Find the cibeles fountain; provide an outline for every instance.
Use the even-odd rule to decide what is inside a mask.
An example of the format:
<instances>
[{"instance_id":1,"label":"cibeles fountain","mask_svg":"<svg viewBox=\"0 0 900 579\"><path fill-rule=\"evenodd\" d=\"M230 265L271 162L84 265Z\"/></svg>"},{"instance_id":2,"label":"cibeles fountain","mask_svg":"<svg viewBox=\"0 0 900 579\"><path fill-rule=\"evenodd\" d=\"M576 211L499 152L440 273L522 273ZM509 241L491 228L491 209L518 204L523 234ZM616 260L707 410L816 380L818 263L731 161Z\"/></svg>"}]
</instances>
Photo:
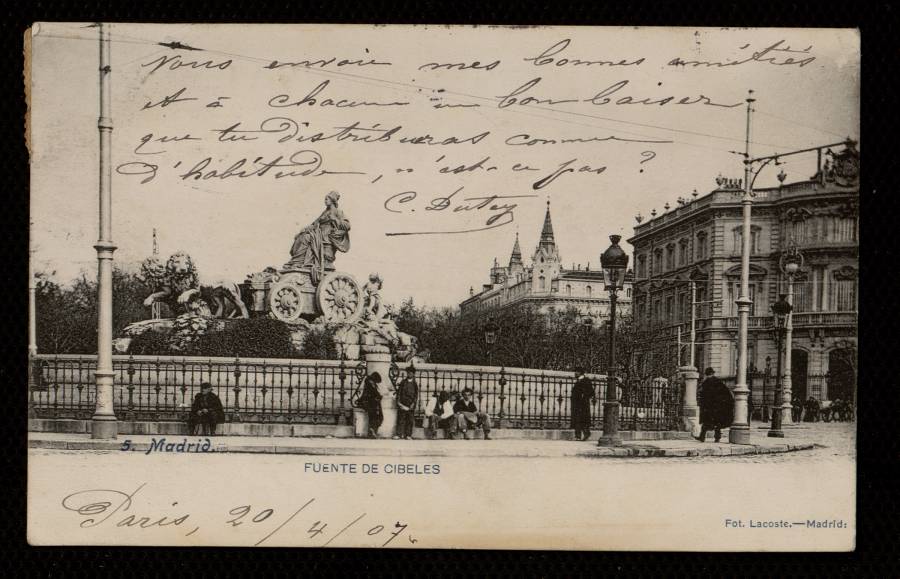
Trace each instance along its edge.
<instances>
[{"instance_id":1,"label":"cibeles fountain","mask_svg":"<svg viewBox=\"0 0 900 579\"><path fill-rule=\"evenodd\" d=\"M417 338L398 330L390 307L383 303L381 296L383 281L379 273L370 273L364 286L350 273L337 271L334 264L337 253L349 252L350 246L350 223L339 206L340 193L333 191L325 195L325 209L315 220L296 234L290 249L290 259L280 268L270 266L251 274L240 284L224 281L201 287L197 270L189 254L182 251L174 253L164 264L154 255L142 264L142 276L154 291L144 300L144 305L151 308L157 303L166 303L175 317L148 319L128 325L114 344L118 353L128 353L132 339L150 330L166 336L166 343L173 352L187 351L189 345L203 335L222 330L236 319L267 317L284 323L289 329L294 347L299 351L311 331L326 329L332 330L337 355L346 360L365 360L367 374L377 370L384 378L381 383L384 420L379 436L392 436L396 420L396 408L389 379L392 360L407 361L414 359L417 348Z\"/></svg>"},{"instance_id":2,"label":"cibeles fountain","mask_svg":"<svg viewBox=\"0 0 900 579\"><path fill-rule=\"evenodd\" d=\"M229 320L263 316L281 321L290 329L295 347L300 348L312 328L330 328L333 332L337 354L348 360L359 360L364 351L380 351L383 347L399 360L410 360L416 355L416 338L398 330L391 309L381 299L382 277L372 272L363 286L352 274L335 270L335 253L350 251L350 223L339 207L340 194L333 191L325 197L325 209L313 222L297 233L290 250L290 260L280 268L270 267L248 275L242 284L220 281L201 288L197 271L189 254L181 251L175 253L163 264L156 256L146 259L142 266L142 276L154 290L143 302L148 307L165 302L176 316L172 318L150 319L129 325L115 343L118 353L127 353L132 338L150 330L168 334L207 333L222 330Z\"/></svg>"}]
</instances>

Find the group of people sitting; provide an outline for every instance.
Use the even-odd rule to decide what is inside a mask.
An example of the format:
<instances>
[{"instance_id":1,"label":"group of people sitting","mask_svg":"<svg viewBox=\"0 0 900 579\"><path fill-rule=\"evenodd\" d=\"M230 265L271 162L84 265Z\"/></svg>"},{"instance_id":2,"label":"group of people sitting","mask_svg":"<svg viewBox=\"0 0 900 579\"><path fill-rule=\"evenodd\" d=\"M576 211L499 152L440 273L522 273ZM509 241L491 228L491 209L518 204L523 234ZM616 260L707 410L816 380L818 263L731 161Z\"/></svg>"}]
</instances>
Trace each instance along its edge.
<instances>
[{"instance_id":1,"label":"group of people sitting","mask_svg":"<svg viewBox=\"0 0 900 579\"><path fill-rule=\"evenodd\" d=\"M811 395L804 403L799 397L794 396L792 400L792 417L795 422L800 422L802 417L803 422L817 422L821 420L825 422L836 421L852 421L854 413L852 402L843 400L839 396L830 401L819 401Z\"/></svg>"},{"instance_id":2,"label":"group of people sitting","mask_svg":"<svg viewBox=\"0 0 900 579\"><path fill-rule=\"evenodd\" d=\"M442 391L431 396L425 408L426 436L430 439L436 439L438 429L442 429L451 439L468 438L469 430L483 429L484 440L490 440L491 420L488 414L481 411L474 397L474 391L470 388L465 388L461 393ZM394 394L398 406L397 429L393 439L412 439L415 412L419 396L419 389L415 379L416 369L411 366L406 369L406 377L398 384ZM368 375L364 382L362 392L355 404L366 412L368 419L368 438L377 438L377 432L383 421L383 415L381 403L382 396L378 389L383 379L377 371Z\"/></svg>"}]
</instances>

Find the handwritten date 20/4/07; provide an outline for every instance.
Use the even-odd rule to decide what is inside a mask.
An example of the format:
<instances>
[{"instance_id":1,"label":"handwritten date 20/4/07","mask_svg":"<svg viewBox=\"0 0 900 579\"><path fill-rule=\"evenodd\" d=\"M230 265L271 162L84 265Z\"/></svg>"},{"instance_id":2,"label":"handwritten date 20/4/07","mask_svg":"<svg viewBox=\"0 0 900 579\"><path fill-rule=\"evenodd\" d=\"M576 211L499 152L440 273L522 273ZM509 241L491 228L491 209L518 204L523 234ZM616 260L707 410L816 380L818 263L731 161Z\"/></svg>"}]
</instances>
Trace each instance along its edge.
<instances>
[{"instance_id":1,"label":"handwritten date 20/4/07","mask_svg":"<svg viewBox=\"0 0 900 579\"><path fill-rule=\"evenodd\" d=\"M146 487L144 482L131 493L110 489L92 489L73 492L62 499L61 507L80 516L79 527L86 529L101 527L141 532L153 529L170 528L178 536L198 536L204 529L224 526L228 529L237 529L239 540L247 540L254 546L261 546L279 533L301 539L291 544L325 547L334 544L343 536L344 542L357 546L387 547L403 535L411 545L419 541L409 533L407 522L377 520L364 511L352 517L330 517L318 511L317 498L310 498L296 509L276 509L271 507L248 504L237 505L217 514L211 510L198 516L186 511L175 500L170 504L171 510L164 514L158 510L138 512L135 497ZM212 515L213 521L200 524L199 519ZM221 536L221 531L216 531L216 536Z\"/></svg>"}]
</instances>

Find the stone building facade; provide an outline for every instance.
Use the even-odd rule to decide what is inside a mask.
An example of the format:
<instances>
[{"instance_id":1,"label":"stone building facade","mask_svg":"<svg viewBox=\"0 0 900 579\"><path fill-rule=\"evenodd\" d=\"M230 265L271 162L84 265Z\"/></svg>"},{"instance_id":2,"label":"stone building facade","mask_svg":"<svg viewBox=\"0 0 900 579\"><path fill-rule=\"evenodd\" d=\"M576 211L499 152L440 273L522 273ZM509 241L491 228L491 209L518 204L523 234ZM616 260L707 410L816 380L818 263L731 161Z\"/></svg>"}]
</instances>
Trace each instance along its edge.
<instances>
[{"instance_id":1,"label":"stone building facade","mask_svg":"<svg viewBox=\"0 0 900 579\"><path fill-rule=\"evenodd\" d=\"M517 233L507 266L500 266L496 257L489 273L489 281L476 293L475 288L470 288L470 296L460 304L461 315L487 316L498 309L528 305L536 306L545 313L551 309L562 310L572 307L577 308L582 316L590 316L598 324L609 317L609 294L604 288L602 269L591 269L590 265L565 268L555 240L549 202L548 203L539 241L533 253L530 266L524 263ZM626 276L625 287L620 291L617 307L618 315L628 314L631 305L633 272L629 271Z\"/></svg>"},{"instance_id":2,"label":"stone building facade","mask_svg":"<svg viewBox=\"0 0 900 579\"><path fill-rule=\"evenodd\" d=\"M793 340L791 353L793 392L803 398L853 400L856 383L857 318L859 253L859 154L851 141L844 150L820 157L819 170L810 179L786 184L784 172L779 173L779 187L756 189L752 208L750 282L750 297L753 302L749 319L748 362L750 373L763 373L767 365L774 377L776 362L771 306L787 288L787 280L780 267L781 254L793 243L806 259L794 282ZM707 194L678 199L678 204L645 221L640 216L631 239L635 254L634 315L639 344L638 365L672 366L688 363L692 294L695 302L695 365L700 369L711 366L731 381L737 372L738 317L735 301L739 294L742 223L742 180L718 177L716 189ZM762 385L751 381L752 397L758 402ZM767 400L772 399L773 378Z\"/></svg>"}]
</instances>

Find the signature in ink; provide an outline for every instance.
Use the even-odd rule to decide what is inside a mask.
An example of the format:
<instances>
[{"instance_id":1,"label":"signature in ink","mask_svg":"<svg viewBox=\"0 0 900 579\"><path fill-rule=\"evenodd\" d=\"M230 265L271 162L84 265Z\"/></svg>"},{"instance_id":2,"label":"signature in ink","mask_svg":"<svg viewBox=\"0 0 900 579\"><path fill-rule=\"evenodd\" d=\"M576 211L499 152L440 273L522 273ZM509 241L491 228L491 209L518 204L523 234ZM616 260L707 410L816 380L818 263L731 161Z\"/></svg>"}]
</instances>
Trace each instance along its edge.
<instances>
[{"instance_id":1,"label":"signature in ink","mask_svg":"<svg viewBox=\"0 0 900 579\"><path fill-rule=\"evenodd\" d=\"M514 210L518 207L518 203L512 203L507 200L538 197L535 195L511 195L489 194L480 196L456 197L466 188L462 185L449 195L432 197L424 206L425 212L443 212L447 211L453 214L475 212L489 214L482 227L442 231L435 230L412 232L387 232L386 236L421 235L452 234L469 233L491 229L508 225L515 220ZM417 199L419 194L415 191L410 190L394 194L387 198L383 204L386 211L399 214L415 212L414 203Z\"/></svg>"}]
</instances>

